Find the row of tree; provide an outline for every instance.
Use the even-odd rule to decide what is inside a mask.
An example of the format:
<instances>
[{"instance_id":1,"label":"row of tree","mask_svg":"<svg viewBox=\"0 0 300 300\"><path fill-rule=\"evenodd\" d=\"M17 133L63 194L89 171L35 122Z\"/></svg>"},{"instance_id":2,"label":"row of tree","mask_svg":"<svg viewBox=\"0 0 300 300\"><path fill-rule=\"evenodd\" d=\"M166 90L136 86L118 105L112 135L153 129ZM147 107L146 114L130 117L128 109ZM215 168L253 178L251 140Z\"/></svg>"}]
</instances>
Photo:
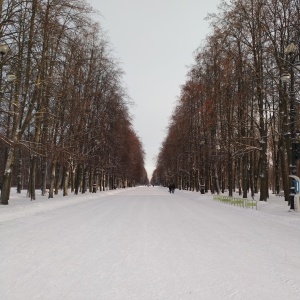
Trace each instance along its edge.
<instances>
[{"instance_id":1,"label":"row of tree","mask_svg":"<svg viewBox=\"0 0 300 300\"><path fill-rule=\"evenodd\" d=\"M35 188L41 188L43 196L48 189L50 198L61 188L66 196L70 187L74 193L130 186L147 182L147 175L144 166L144 151L140 140L133 129L129 109L130 102L122 81L123 73L113 55L99 24L91 20L92 8L82 0L0 0L0 7L0 71L0 164L1 204L8 204L11 186L17 186L18 192L23 188L28 188L28 196L35 200Z\"/></svg>"},{"instance_id":2,"label":"row of tree","mask_svg":"<svg viewBox=\"0 0 300 300\"><path fill-rule=\"evenodd\" d=\"M300 5L299 0L233 0L228 4L224 3L220 6L218 14L209 16L213 32L207 37L204 45L197 50L194 63L189 70L186 81L182 88L180 97L171 117L167 136L162 145L157 160L156 169L153 174L152 182L166 185L174 181L179 188L195 190L203 189L218 193L227 190L230 196L237 188L246 198L248 192L255 193L260 192L260 200L267 201L270 188L275 194L284 189L285 199L289 200L289 167L292 163L292 157L297 158L297 147L298 143L296 139L299 127L299 99L298 78L294 72L290 83L284 83L281 76L292 67L291 62L294 62L299 54L299 44ZM289 51L286 46L294 40L293 51ZM296 134L291 139L291 124ZM296 153L291 154L291 144L296 145L293 149ZM291 106L292 97L295 105Z\"/></svg>"}]
</instances>

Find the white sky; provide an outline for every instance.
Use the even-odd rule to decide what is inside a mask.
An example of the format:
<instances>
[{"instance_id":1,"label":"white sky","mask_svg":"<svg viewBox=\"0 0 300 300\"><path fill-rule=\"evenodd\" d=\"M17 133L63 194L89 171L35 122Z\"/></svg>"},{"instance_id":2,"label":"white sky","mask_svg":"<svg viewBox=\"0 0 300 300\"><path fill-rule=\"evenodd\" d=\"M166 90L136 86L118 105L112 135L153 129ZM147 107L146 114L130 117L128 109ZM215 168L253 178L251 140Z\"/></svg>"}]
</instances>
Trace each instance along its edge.
<instances>
[{"instance_id":1,"label":"white sky","mask_svg":"<svg viewBox=\"0 0 300 300\"><path fill-rule=\"evenodd\" d=\"M188 67L194 63L193 53L201 44L210 31L209 24L205 19L208 13L216 13L221 0L212 0L208 1L200 0L86 0L102 14L96 18L106 33L114 51L114 57L121 61L121 66L125 73L124 79L129 95L136 105L130 110L134 117L134 129L142 140L146 156L145 166L150 178L155 167L155 158L163 141L166 136L168 124L177 99L180 94L180 86L185 83Z\"/></svg>"},{"instance_id":2,"label":"white sky","mask_svg":"<svg viewBox=\"0 0 300 300\"><path fill-rule=\"evenodd\" d=\"M0 205L0 239L1 243L0 278L0 299L7 300L180 300L254 300L300 300L300 241L299 237L300 223L300 213L291 211L283 198L272 195L268 202L258 202L258 210L248 209L214 201L210 193L204 194L176 190L174 194L169 194L168 189L159 187L139 187L127 189L119 189L111 191L63 196L61 191L51 200L37 192L37 201L31 201L26 196L26 189L19 195L13 187L8 206Z\"/></svg>"}]
</instances>

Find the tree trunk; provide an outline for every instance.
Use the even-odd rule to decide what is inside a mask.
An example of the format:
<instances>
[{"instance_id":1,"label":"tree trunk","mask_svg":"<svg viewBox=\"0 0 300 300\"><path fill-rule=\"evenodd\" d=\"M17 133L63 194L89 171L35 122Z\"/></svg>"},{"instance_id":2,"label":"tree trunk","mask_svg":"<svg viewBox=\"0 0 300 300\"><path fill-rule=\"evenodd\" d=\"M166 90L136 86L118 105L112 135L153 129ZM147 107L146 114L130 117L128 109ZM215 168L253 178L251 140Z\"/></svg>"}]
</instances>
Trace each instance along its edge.
<instances>
[{"instance_id":1,"label":"tree trunk","mask_svg":"<svg viewBox=\"0 0 300 300\"><path fill-rule=\"evenodd\" d=\"M243 198L247 198L248 186L248 163L247 156L245 153L242 158L242 164L243 180L242 184L243 186Z\"/></svg>"},{"instance_id":2,"label":"tree trunk","mask_svg":"<svg viewBox=\"0 0 300 300\"><path fill-rule=\"evenodd\" d=\"M48 198L53 198L54 194L55 182L56 164L56 161L53 161L51 171L50 186L49 190L49 194Z\"/></svg>"},{"instance_id":3,"label":"tree trunk","mask_svg":"<svg viewBox=\"0 0 300 300\"><path fill-rule=\"evenodd\" d=\"M254 153L252 153L254 152L250 153L250 161L249 178L249 183L251 192L251 196L253 199L255 194L254 185Z\"/></svg>"},{"instance_id":4,"label":"tree trunk","mask_svg":"<svg viewBox=\"0 0 300 300\"><path fill-rule=\"evenodd\" d=\"M274 168L274 176L275 194L278 194L280 190L280 170L281 168L279 167L280 161L280 151L278 148L276 152L274 148L274 154L275 158L274 159L274 163L275 167Z\"/></svg>"},{"instance_id":5,"label":"tree trunk","mask_svg":"<svg viewBox=\"0 0 300 300\"><path fill-rule=\"evenodd\" d=\"M97 188L96 178L97 180L96 173L95 175L91 166L89 169L89 192L94 192L94 190L93 185L95 185L94 187Z\"/></svg>"},{"instance_id":6,"label":"tree trunk","mask_svg":"<svg viewBox=\"0 0 300 300\"><path fill-rule=\"evenodd\" d=\"M35 189L36 171L36 164L37 158L35 154L33 154L30 161L30 175L28 191L28 195L31 199L32 200L36 200Z\"/></svg>"},{"instance_id":7,"label":"tree trunk","mask_svg":"<svg viewBox=\"0 0 300 300\"><path fill-rule=\"evenodd\" d=\"M69 169L68 167L64 167L64 171L63 184L63 196L67 196L68 195L68 191L69 177Z\"/></svg>"},{"instance_id":8,"label":"tree trunk","mask_svg":"<svg viewBox=\"0 0 300 300\"><path fill-rule=\"evenodd\" d=\"M58 195L59 187L61 186L61 182L60 178L61 180L60 171L60 166L57 162L56 164L55 179L55 195Z\"/></svg>"},{"instance_id":9,"label":"tree trunk","mask_svg":"<svg viewBox=\"0 0 300 300\"><path fill-rule=\"evenodd\" d=\"M1 193L1 204L3 205L7 205L10 203L8 203L10 195L11 182L12 176L12 172L14 163L15 155L15 151L14 147L10 147L8 151L8 155L7 159L4 173L3 178Z\"/></svg>"},{"instance_id":10,"label":"tree trunk","mask_svg":"<svg viewBox=\"0 0 300 300\"><path fill-rule=\"evenodd\" d=\"M82 193L85 193L87 190L87 183L88 185L87 175L88 171L87 173L87 167L83 167L83 173L82 188Z\"/></svg>"},{"instance_id":11,"label":"tree trunk","mask_svg":"<svg viewBox=\"0 0 300 300\"><path fill-rule=\"evenodd\" d=\"M215 185L215 189L218 195L220 194L220 188L219 179L218 175L217 164L215 164L214 169L214 177Z\"/></svg>"},{"instance_id":12,"label":"tree trunk","mask_svg":"<svg viewBox=\"0 0 300 300\"><path fill-rule=\"evenodd\" d=\"M242 186L241 181L242 183L241 176L241 161L242 160L238 159L237 172L237 176L238 192L240 196L242 193Z\"/></svg>"},{"instance_id":13,"label":"tree trunk","mask_svg":"<svg viewBox=\"0 0 300 300\"><path fill-rule=\"evenodd\" d=\"M82 172L82 166L79 164L78 163L77 169L75 183L75 194L77 195L79 192L81 182Z\"/></svg>"},{"instance_id":14,"label":"tree trunk","mask_svg":"<svg viewBox=\"0 0 300 300\"><path fill-rule=\"evenodd\" d=\"M42 195L43 197L46 193L47 183L47 162L46 158L43 157L42 160L42 171L41 169L42 173L42 185L41 189Z\"/></svg>"},{"instance_id":15,"label":"tree trunk","mask_svg":"<svg viewBox=\"0 0 300 300\"><path fill-rule=\"evenodd\" d=\"M18 168L17 185L17 193L19 193L20 195L22 188L22 151L23 150L19 149L19 163Z\"/></svg>"},{"instance_id":16,"label":"tree trunk","mask_svg":"<svg viewBox=\"0 0 300 300\"><path fill-rule=\"evenodd\" d=\"M286 162L287 158L286 158L284 149L283 145L284 141L281 139L280 138L279 145L279 151L281 167L281 175L283 188L285 201L289 201L289 188L290 190L289 184L287 167L287 163Z\"/></svg>"},{"instance_id":17,"label":"tree trunk","mask_svg":"<svg viewBox=\"0 0 300 300\"><path fill-rule=\"evenodd\" d=\"M260 201L267 201L268 195L268 175L267 156L267 143L264 138L263 141L261 144L261 158L260 177Z\"/></svg>"},{"instance_id":18,"label":"tree trunk","mask_svg":"<svg viewBox=\"0 0 300 300\"><path fill-rule=\"evenodd\" d=\"M75 167L72 165L71 164L70 171L70 180L71 188L71 192L72 194L75 190Z\"/></svg>"},{"instance_id":19,"label":"tree trunk","mask_svg":"<svg viewBox=\"0 0 300 300\"><path fill-rule=\"evenodd\" d=\"M228 193L231 198L233 195L233 188L234 190L233 181L233 177L234 179L233 172L233 168L232 163L233 165L232 156L229 150L228 155L227 171L228 177Z\"/></svg>"}]
</instances>

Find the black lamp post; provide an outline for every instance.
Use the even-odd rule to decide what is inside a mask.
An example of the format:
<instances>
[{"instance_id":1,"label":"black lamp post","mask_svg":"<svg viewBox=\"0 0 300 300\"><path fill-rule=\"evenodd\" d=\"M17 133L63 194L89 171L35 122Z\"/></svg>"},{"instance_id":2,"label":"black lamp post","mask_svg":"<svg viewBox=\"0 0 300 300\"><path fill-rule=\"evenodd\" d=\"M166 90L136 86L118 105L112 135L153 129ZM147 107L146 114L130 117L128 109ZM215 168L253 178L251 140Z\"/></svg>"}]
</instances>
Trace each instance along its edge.
<instances>
[{"instance_id":1,"label":"black lamp post","mask_svg":"<svg viewBox=\"0 0 300 300\"><path fill-rule=\"evenodd\" d=\"M0 50L1 60L0 77L0 86L2 91L2 79L6 80L8 82L12 82L16 80L16 76L14 74L6 72L6 76L7 77L3 78L3 59L9 51L9 49L8 45L4 44L0 44Z\"/></svg>"},{"instance_id":2,"label":"black lamp post","mask_svg":"<svg viewBox=\"0 0 300 300\"><path fill-rule=\"evenodd\" d=\"M8 46L5 44L1 44L0 47L1 62L0 63L1 63L0 70L0 87L2 90L2 77L3 73L2 75L3 65L3 58L7 53L9 50Z\"/></svg>"},{"instance_id":3,"label":"black lamp post","mask_svg":"<svg viewBox=\"0 0 300 300\"><path fill-rule=\"evenodd\" d=\"M298 46L291 42L285 49L285 53L287 56L288 72L284 72L281 77L282 82L286 83L290 82L289 101L289 106L290 128L290 143L291 159L289 167L290 169L290 175L295 176L297 172L296 164L297 154L297 148L295 126L295 71L300 71L300 62L297 58L299 53L298 50ZM294 203L295 187L293 183L290 189L290 208L295 210Z\"/></svg>"}]
</instances>

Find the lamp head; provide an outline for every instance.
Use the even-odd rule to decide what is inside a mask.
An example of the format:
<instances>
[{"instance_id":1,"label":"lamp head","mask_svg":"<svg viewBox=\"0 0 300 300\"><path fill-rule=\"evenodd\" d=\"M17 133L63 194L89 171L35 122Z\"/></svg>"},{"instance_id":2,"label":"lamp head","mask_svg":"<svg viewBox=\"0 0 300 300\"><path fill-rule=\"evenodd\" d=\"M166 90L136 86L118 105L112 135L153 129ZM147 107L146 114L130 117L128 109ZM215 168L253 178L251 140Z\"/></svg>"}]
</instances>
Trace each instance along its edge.
<instances>
[{"instance_id":1,"label":"lamp head","mask_svg":"<svg viewBox=\"0 0 300 300\"><path fill-rule=\"evenodd\" d=\"M285 54L293 54L297 52L298 50L298 46L293 42L292 42L288 44L284 50Z\"/></svg>"},{"instance_id":2,"label":"lamp head","mask_svg":"<svg viewBox=\"0 0 300 300\"><path fill-rule=\"evenodd\" d=\"M282 82L286 83L290 81L291 80L291 76L290 73L289 73L285 71L284 71L281 76L280 78Z\"/></svg>"},{"instance_id":3,"label":"lamp head","mask_svg":"<svg viewBox=\"0 0 300 300\"><path fill-rule=\"evenodd\" d=\"M1 44L0 47L0 52L1 56L2 56L6 55L9 50L9 47L5 44Z\"/></svg>"}]
</instances>

